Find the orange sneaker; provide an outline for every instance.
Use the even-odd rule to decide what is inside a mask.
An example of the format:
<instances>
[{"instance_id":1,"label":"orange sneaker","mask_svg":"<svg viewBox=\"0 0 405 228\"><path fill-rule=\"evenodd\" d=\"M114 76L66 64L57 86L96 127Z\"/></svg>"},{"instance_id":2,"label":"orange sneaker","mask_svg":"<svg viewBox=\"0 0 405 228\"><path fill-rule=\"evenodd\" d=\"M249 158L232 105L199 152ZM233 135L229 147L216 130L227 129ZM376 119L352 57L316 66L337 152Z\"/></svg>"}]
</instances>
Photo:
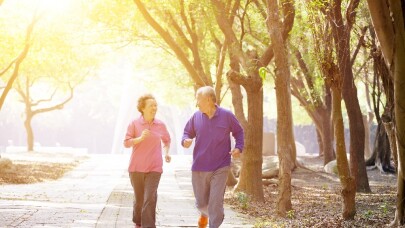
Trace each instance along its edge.
<instances>
[{"instance_id":1,"label":"orange sneaker","mask_svg":"<svg viewBox=\"0 0 405 228\"><path fill-rule=\"evenodd\" d=\"M201 228L206 228L208 224L208 217L201 215L198 221L198 227Z\"/></svg>"}]
</instances>

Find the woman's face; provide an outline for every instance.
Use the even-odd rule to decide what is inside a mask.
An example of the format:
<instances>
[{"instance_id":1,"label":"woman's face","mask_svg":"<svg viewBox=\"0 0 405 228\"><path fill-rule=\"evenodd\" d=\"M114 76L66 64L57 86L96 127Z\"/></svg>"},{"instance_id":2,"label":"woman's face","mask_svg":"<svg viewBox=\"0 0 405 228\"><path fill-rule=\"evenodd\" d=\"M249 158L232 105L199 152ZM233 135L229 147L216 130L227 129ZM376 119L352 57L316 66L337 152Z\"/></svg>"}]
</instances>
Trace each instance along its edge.
<instances>
[{"instance_id":1,"label":"woman's face","mask_svg":"<svg viewBox=\"0 0 405 228\"><path fill-rule=\"evenodd\" d=\"M142 111L144 116L155 117L157 110L157 103L155 99L147 99L145 102L145 106Z\"/></svg>"}]
</instances>

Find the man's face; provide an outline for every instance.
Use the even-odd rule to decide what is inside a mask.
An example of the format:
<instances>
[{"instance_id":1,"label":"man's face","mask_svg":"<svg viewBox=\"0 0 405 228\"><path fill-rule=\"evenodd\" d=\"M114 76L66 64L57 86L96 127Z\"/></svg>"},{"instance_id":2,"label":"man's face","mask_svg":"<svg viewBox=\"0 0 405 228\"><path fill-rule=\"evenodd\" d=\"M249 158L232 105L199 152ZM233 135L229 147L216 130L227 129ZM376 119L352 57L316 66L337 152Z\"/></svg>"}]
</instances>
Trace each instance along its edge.
<instances>
[{"instance_id":1,"label":"man's face","mask_svg":"<svg viewBox=\"0 0 405 228\"><path fill-rule=\"evenodd\" d=\"M198 94L196 97L196 105L199 109L201 112L206 113L208 112L210 105L210 101L208 97L201 95L203 94Z\"/></svg>"}]
</instances>

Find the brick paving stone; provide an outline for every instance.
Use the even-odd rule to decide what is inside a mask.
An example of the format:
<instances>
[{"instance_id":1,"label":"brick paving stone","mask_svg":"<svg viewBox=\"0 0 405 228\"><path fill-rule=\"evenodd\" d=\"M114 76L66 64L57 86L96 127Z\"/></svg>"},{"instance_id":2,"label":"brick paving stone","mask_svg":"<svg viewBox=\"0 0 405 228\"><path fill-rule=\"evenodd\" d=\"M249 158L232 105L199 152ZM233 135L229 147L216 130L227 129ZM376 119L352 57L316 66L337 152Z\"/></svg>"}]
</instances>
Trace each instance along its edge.
<instances>
[{"instance_id":1,"label":"brick paving stone","mask_svg":"<svg viewBox=\"0 0 405 228\"><path fill-rule=\"evenodd\" d=\"M120 228L133 227L132 218L133 191L129 181L127 170L129 155L89 155L89 158L59 180L25 185L0 185L0 227L87 227L108 228L115 227ZM170 164L164 164L164 172L162 176L158 191L157 220L157 227L197 227L198 212L195 207L191 184L191 156L174 155ZM225 219L222 227L236 228L253 227L254 221L237 213L226 207L225 212ZM34 159L42 159L37 155Z\"/></svg>"}]
</instances>

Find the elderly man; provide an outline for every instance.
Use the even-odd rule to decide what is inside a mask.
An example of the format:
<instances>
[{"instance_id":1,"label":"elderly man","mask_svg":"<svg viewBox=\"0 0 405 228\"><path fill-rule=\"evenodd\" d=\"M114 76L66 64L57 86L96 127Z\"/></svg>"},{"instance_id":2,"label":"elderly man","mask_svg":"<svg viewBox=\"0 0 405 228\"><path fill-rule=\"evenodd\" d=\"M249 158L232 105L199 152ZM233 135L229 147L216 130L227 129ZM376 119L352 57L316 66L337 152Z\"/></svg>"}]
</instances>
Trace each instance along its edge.
<instances>
[{"instance_id":1,"label":"elderly man","mask_svg":"<svg viewBox=\"0 0 405 228\"><path fill-rule=\"evenodd\" d=\"M190 147L195 137L195 144L193 153L192 174L192 183L197 207L201 214L198 223L199 227L206 227L209 220L209 227L214 228L218 227L222 224L224 217L224 209L223 204L228 172L230 168L231 156L238 157L242 151L244 144L244 133L240 124L233 113L217 105L215 92L212 87L207 86L197 89L196 95L197 105L200 111L196 111L186 124L181 144L186 148ZM235 138L235 148L231 150L231 144L230 133Z\"/></svg>"}]
</instances>

